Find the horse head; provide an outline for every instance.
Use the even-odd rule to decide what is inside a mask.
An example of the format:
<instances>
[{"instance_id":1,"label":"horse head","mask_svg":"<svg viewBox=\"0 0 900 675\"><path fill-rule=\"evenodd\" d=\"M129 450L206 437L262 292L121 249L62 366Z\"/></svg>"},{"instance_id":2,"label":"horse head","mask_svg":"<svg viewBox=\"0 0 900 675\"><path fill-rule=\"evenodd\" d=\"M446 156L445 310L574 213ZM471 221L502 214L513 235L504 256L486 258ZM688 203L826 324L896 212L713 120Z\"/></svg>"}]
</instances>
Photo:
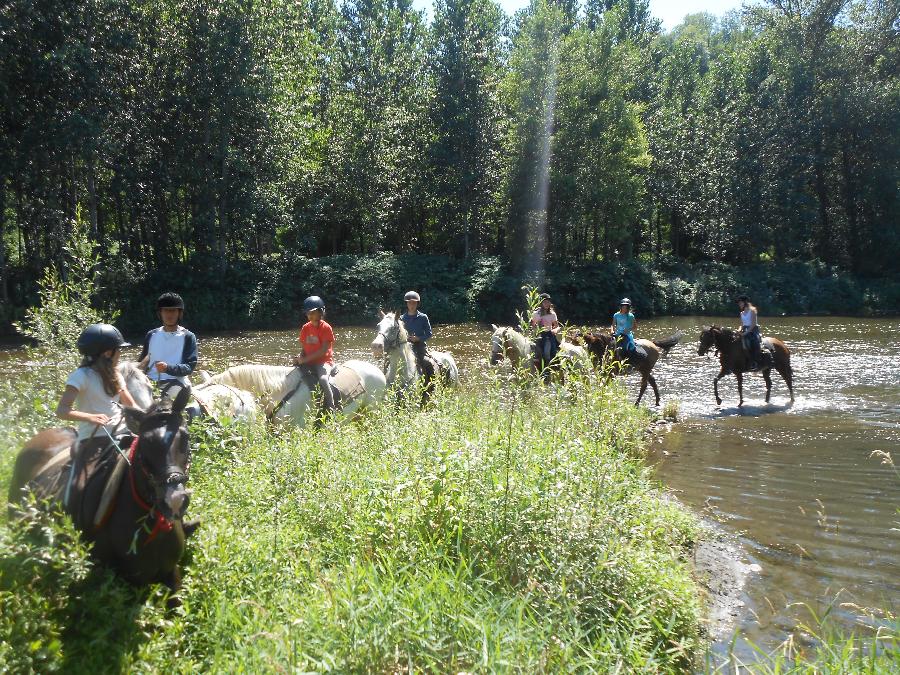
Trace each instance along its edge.
<instances>
[{"instance_id":1,"label":"horse head","mask_svg":"<svg viewBox=\"0 0 900 675\"><path fill-rule=\"evenodd\" d=\"M610 335L606 334L601 331L588 331L582 334L588 353L595 364L601 363L608 350L614 348L614 338Z\"/></svg>"},{"instance_id":2,"label":"horse head","mask_svg":"<svg viewBox=\"0 0 900 675\"><path fill-rule=\"evenodd\" d=\"M374 357L379 358L383 356L386 352L390 352L399 347L408 340L408 334L404 324L399 318L400 312L390 312L383 315L377 326L378 333L371 344L372 353Z\"/></svg>"},{"instance_id":3,"label":"horse head","mask_svg":"<svg viewBox=\"0 0 900 675\"><path fill-rule=\"evenodd\" d=\"M128 362L123 361L118 364L117 370L124 380L126 388L134 400L137 407L146 410L153 404L153 390L151 381L135 362L128 361Z\"/></svg>"},{"instance_id":4,"label":"horse head","mask_svg":"<svg viewBox=\"0 0 900 675\"><path fill-rule=\"evenodd\" d=\"M190 497L190 491L185 488L191 463L191 452L188 433L184 425L182 413L190 395L190 388L183 388L171 403L171 407L162 404L153 406L147 411L131 408L124 408L125 421L137 437L131 459L134 481L143 483L145 498L148 487L152 494L147 502L168 520L180 519L186 511Z\"/></svg>"},{"instance_id":5,"label":"horse head","mask_svg":"<svg viewBox=\"0 0 900 675\"><path fill-rule=\"evenodd\" d=\"M717 326L711 325L702 327L699 339L698 352L698 356L704 356L717 342L718 338L721 333L721 329Z\"/></svg>"}]
</instances>

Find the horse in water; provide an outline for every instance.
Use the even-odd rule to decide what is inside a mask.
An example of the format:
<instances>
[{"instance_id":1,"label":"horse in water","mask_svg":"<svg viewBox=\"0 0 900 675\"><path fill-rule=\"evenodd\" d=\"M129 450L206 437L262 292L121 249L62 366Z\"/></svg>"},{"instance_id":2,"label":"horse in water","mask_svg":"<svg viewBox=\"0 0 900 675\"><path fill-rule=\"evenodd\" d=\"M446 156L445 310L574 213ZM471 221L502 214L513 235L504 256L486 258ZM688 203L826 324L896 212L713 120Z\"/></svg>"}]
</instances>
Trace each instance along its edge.
<instances>
[{"instance_id":1,"label":"horse in water","mask_svg":"<svg viewBox=\"0 0 900 675\"><path fill-rule=\"evenodd\" d=\"M398 381L403 391L416 386L422 381L422 404L426 403L434 389L437 381L455 387L459 385L459 372L452 354L428 349L425 367L433 372L420 373L412 347L408 339L408 333L403 321L396 317L401 314L390 312L383 315L377 327L377 334L371 344L372 353L375 358L387 357L386 381L389 386Z\"/></svg>"},{"instance_id":2,"label":"horse in water","mask_svg":"<svg viewBox=\"0 0 900 675\"><path fill-rule=\"evenodd\" d=\"M60 504L87 541L93 543L92 556L112 567L124 578L135 585L163 582L174 592L180 587L179 563L185 548L185 533L182 521L191 494L186 488L191 457L188 434L183 422L182 412L190 393L186 388L168 408L153 405L145 412L135 408L123 408L123 420L133 435L106 442L76 444L77 436L73 428L44 429L27 442L17 456L9 491L9 502L14 505L25 496L24 488L28 487L37 496Z\"/></svg>"},{"instance_id":3,"label":"horse in water","mask_svg":"<svg viewBox=\"0 0 900 675\"><path fill-rule=\"evenodd\" d=\"M312 392L298 367L246 364L232 367L210 378L203 386L225 385L250 392L259 398L268 401L266 415L271 420L289 420L301 427L305 425L306 415L312 409L313 399ZM387 387L385 377L377 366L364 361L350 360L336 367L332 382L339 392L334 401L338 404L337 413L346 416L351 416L362 409L377 405L383 398Z\"/></svg>"},{"instance_id":4,"label":"horse in water","mask_svg":"<svg viewBox=\"0 0 900 675\"><path fill-rule=\"evenodd\" d=\"M514 369L526 368L532 373L536 374L540 373L540 359L534 342L513 327L503 326L492 325L490 364L495 366L506 358ZM584 367L588 362L588 355L584 348L566 341L560 341L559 350L554 358L554 364L566 363L578 368Z\"/></svg>"},{"instance_id":5,"label":"horse in water","mask_svg":"<svg viewBox=\"0 0 900 675\"><path fill-rule=\"evenodd\" d=\"M718 405L722 403L718 390L718 383L721 378L730 373L734 374L737 380L739 399L739 406L743 406L743 372L756 372L748 370L749 358L744 350L740 333L731 329L714 325L703 328L699 340L698 355L703 356L714 346L720 361L720 371L713 381L715 398ZM791 403L794 403L793 382L793 372L790 362L790 351L783 341L776 338L766 337L761 342L762 365L757 370L761 372L766 385L765 403L769 403L772 384L769 371L774 367L783 378L789 389Z\"/></svg>"},{"instance_id":6,"label":"horse in water","mask_svg":"<svg viewBox=\"0 0 900 675\"><path fill-rule=\"evenodd\" d=\"M682 333L676 333L669 337L662 340L654 340L636 339L635 342L645 350L647 356L643 358L636 358L626 354L622 360L618 360L615 335L602 331L585 332L582 337L585 341L595 366L600 366L606 363L619 364L617 374L625 375L636 370L641 374L641 383L639 393L635 405L639 404L646 390L648 383L652 386L655 397L655 405L660 405L660 395L656 381L652 374L652 370L660 358L668 354L671 349L679 343Z\"/></svg>"}]
</instances>

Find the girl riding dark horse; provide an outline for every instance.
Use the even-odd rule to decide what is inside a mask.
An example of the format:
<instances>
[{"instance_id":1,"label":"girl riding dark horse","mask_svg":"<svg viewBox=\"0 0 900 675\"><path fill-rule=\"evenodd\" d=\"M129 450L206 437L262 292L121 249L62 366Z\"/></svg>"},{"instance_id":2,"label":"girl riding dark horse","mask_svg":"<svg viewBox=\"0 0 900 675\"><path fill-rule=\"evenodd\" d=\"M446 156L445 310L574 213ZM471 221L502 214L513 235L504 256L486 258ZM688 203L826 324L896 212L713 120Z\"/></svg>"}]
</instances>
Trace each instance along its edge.
<instances>
[{"instance_id":1,"label":"girl riding dark horse","mask_svg":"<svg viewBox=\"0 0 900 675\"><path fill-rule=\"evenodd\" d=\"M714 347L720 359L720 371L714 379L714 392L717 404L721 405L722 401L718 392L718 380L732 372L738 380L739 406L743 405L743 373L752 371L750 367L750 357L746 352L742 343L742 335L729 328L710 326L704 328L700 336L698 354L702 356ZM782 341L776 338L765 338L763 344L771 349L772 358L762 355L761 371L766 384L766 403L770 401L771 385L770 371L774 366L787 384L790 394L790 401L794 402L793 383L793 373L790 363L790 351Z\"/></svg>"},{"instance_id":2,"label":"girl riding dark horse","mask_svg":"<svg viewBox=\"0 0 900 675\"><path fill-rule=\"evenodd\" d=\"M136 585L163 582L174 592L180 587L179 561L184 551L186 533L182 521L191 494L185 489L190 463L190 449L188 435L183 423L182 411L190 396L190 388L184 388L169 408L153 407L146 412L130 407L123 411L128 428L137 435L119 440L116 448L112 436L106 445L73 445L75 434L71 429L47 429L34 436L17 455L8 501L13 505L25 496L23 489L29 487L37 496L59 502L86 540L92 542L94 557L113 568L128 581Z\"/></svg>"},{"instance_id":3,"label":"girl riding dark horse","mask_svg":"<svg viewBox=\"0 0 900 675\"><path fill-rule=\"evenodd\" d=\"M642 379L638 396L635 405L639 404L646 390L648 383L652 386L655 397L655 405L660 405L660 395L656 381L651 372L659 358L666 355L679 341L682 334L679 332L665 339L652 341L640 339L635 341L641 348L646 355L632 362L627 355L624 362L616 361L617 355L617 337L609 333L594 331L582 335L590 355L596 367L608 362L617 363L616 374L624 375L636 369L641 375Z\"/></svg>"}]
</instances>

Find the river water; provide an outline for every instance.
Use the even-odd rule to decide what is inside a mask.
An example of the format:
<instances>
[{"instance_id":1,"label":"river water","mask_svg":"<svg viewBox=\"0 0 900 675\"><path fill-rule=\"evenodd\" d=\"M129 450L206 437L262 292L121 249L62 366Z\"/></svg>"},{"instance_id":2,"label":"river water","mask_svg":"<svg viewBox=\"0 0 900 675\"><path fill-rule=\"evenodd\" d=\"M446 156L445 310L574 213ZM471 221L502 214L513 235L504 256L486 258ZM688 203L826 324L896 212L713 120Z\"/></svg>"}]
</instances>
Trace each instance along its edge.
<instances>
[{"instance_id":1,"label":"river water","mask_svg":"<svg viewBox=\"0 0 900 675\"><path fill-rule=\"evenodd\" d=\"M696 354L699 327L711 319L679 317L641 321L640 337L663 337L681 329L685 339L655 369L663 402L678 400L680 422L658 438L648 458L660 480L684 503L718 523L741 543L747 562L760 566L743 590L743 606L735 628L743 635L734 646L736 656L748 662L757 658L751 643L770 651L791 634L798 620L810 618L799 602L820 611L834 602L837 619L850 626L867 622L853 605L900 610L900 473L871 455L874 451L891 452L900 466L900 319L770 318L763 320L763 333L783 338L791 348L797 401L789 407L786 387L774 370L772 404L764 404L764 383L758 375L745 380L745 406L739 410L734 378L724 379L720 385L724 405L716 407L711 385L719 362ZM201 337L201 367L214 371L245 362L286 364L297 345L295 331L225 333ZM436 326L432 347L450 349L457 359L464 383L476 381L487 366L490 330L483 325ZM373 327L336 327L338 360L353 358L371 359L368 346L375 333ZM0 373L7 375L20 357L17 351L0 352ZM726 638L713 647L719 657L730 648ZM628 379L629 396L636 395L637 377Z\"/></svg>"}]
</instances>

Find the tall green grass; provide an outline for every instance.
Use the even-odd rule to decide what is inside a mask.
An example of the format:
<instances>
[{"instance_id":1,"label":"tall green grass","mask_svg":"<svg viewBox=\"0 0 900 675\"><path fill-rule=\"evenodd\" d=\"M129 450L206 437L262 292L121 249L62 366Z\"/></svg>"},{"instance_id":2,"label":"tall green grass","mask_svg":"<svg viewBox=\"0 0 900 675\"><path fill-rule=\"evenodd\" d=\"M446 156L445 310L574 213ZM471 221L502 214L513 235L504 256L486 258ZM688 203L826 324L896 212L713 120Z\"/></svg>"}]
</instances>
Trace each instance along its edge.
<instances>
[{"instance_id":1,"label":"tall green grass","mask_svg":"<svg viewBox=\"0 0 900 675\"><path fill-rule=\"evenodd\" d=\"M185 670L471 671L629 670L673 673L690 667L701 648L697 594L685 560L696 533L694 520L676 505L662 502L639 457L647 416L624 400L619 385L603 388L575 382L565 390L543 387L510 394L495 386L469 394L443 396L424 413L390 404L354 423L330 424L321 430L269 430L262 426L194 426L193 513L204 521L189 547L181 609L166 615L160 589L138 593L89 563L69 528L35 515L40 527L0 526L0 669ZM41 565L21 566L22 556L40 557ZM12 453L4 452L0 464L6 477Z\"/></svg>"}]
</instances>

